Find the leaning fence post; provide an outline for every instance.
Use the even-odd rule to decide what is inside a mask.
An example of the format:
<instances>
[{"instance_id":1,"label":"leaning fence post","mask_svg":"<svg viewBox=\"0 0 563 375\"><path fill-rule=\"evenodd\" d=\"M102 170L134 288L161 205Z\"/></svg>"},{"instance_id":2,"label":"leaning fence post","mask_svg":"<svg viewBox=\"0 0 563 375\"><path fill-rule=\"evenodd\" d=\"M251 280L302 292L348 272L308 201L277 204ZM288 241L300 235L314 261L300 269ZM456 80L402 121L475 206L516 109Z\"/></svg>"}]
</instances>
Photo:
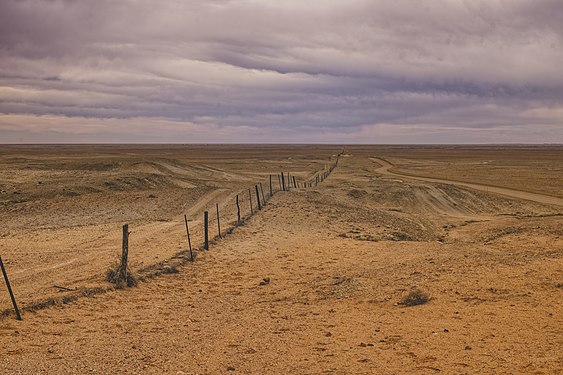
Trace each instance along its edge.
<instances>
[{"instance_id":1,"label":"leaning fence post","mask_svg":"<svg viewBox=\"0 0 563 375\"><path fill-rule=\"evenodd\" d=\"M189 244L190 257L191 261L194 261L193 253L192 248L190 235L188 222L186 213L185 215L184 213L185 225L187 234L188 246Z\"/></svg>"},{"instance_id":2,"label":"leaning fence post","mask_svg":"<svg viewBox=\"0 0 563 375\"><path fill-rule=\"evenodd\" d=\"M285 173L281 172L281 177L282 187L282 191L286 191L285 186L285 181L284 174Z\"/></svg>"},{"instance_id":3,"label":"leaning fence post","mask_svg":"<svg viewBox=\"0 0 563 375\"><path fill-rule=\"evenodd\" d=\"M3 275L13 306L16 315L16 319L18 320L22 320L12 289L10 284L1 256L0 258L0 267L2 271Z\"/></svg>"},{"instance_id":4,"label":"leaning fence post","mask_svg":"<svg viewBox=\"0 0 563 375\"><path fill-rule=\"evenodd\" d=\"M219 206L217 202L216 205L217 218L218 232L219 238L222 238L221 232L220 221Z\"/></svg>"},{"instance_id":5,"label":"leaning fence post","mask_svg":"<svg viewBox=\"0 0 563 375\"><path fill-rule=\"evenodd\" d=\"M240 226L241 218L240 208L239 201L239 196L237 193L236 198L237 214L237 224L239 224Z\"/></svg>"},{"instance_id":6,"label":"leaning fence post","mask_svg":"<svg viewBox=\"0 0 563 375\"><path fill-rule=\"evenodd\" d=\"M250 208L251 215L253 215L253 210L252 197L251 190L249 187L248 192L249 194Z\"/></svg>"},{"instance_id":7,"label":"leaning fence post","mask_svg":"<svg viewBox=\"0 0 563 375\"><path fill-rule=\"evenodd\" d=\"M260 198L259 194L258 185L255 185L255 190L258 203L258 210L261 210L261 205Z\"/></svg>"},{"instance_id":8,"label":"leaning fence post","mask_svg":"<svg viewBox=\"0 0 563 375\"><path fill-rule=\"evenodd\" d=\"M209 242L208 229L209 231L208 224L208 211L204 211L204 249L207 250L209 249Z\"/></svg>"},{"instance_id":9,"label":"leaning fence post","mask_svg":"<svg viewBox=\"0 0 563 375\"><path fill-rule=\"evenodd\" d=\"M124 224L122 228L122 234L123 232L122 241L122 254L120 268L120 278L122 281L127 282L127 274L128 252L128 242L129 237L128 224Z\"/></svg>"},{"instance_id":10,"label":"leaning fence post","mask_svg":"<svg viewBox=\"0 0 563 375\"><path fill-rule=\"evenodd\" d=\"M296 181L295 176L292 176L293 182L294 187L297 188L297 184Z\"/></svg>"}]
</instances>

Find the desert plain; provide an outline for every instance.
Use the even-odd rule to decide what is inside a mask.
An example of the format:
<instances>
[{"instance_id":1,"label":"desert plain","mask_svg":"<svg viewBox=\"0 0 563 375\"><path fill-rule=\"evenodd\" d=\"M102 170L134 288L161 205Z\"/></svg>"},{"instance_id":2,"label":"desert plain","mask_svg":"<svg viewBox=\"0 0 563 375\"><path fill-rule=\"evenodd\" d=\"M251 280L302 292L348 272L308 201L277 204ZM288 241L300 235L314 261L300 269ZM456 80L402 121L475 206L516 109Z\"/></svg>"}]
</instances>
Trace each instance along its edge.
<instances>
[{"instance_id":1,"label":"desert plain","mask_svg":"<svg viewBox=\"0 0 563 375\"><path fill-rule=\"evenodd\" d=\"M398 146L274 145L16 145L0 147L0 251L24 320L16 321L3 279L0 283L0 374L55 374L78 373L109 374L205 374L230 373L329 374L520 374L563 374L563 146ZM120 256L122 227L126 222L130 226L129 253L130 271L140 279L135 287L116 289L106 281L106 272ZM217 237L216 210L220 210L224 238L213 240L208 251L202 250L202 213L209 210L211 237ZM269 197L269 175L273 175L273 195L259 211L254 193L257 183ZM277 175L281 172L295 176L300 186L280 193ZM188 261L184 213L188 217L196 260ZM303 186L339 160L329 177L316 186ZM415 290L428 298L411 307L402 301ZM236 194L246 220L236 227ZM251 217L249 197L255 200Z\"/></svg>"}]
</instances>

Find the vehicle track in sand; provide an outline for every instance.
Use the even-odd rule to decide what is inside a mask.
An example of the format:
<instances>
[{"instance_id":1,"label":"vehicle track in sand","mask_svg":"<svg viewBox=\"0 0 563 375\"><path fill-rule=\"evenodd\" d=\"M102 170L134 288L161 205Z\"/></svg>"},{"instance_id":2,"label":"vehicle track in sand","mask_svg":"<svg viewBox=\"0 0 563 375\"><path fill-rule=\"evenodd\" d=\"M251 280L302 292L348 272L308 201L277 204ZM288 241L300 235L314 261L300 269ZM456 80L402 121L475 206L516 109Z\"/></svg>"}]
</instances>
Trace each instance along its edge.
<instances>
[{"instance_id":1,"label":"vehicle track in sand","mask_svg":"<svg viewBox=\"0 0 563 375\"><path fill-rule=\"evenodd\" d=\"M369 160L381 165L375 172L385 175L396 177L406 178L414 180L435 183L441 183L464 187L501 195L513 198L527 200L550 205L563 206L563 199L557 197L513 189L505 188L474 183L469 183L443 179L425 177L402 173L389 170L395 166L382 158L372 157Z\"/></svg>"}]
</instances>

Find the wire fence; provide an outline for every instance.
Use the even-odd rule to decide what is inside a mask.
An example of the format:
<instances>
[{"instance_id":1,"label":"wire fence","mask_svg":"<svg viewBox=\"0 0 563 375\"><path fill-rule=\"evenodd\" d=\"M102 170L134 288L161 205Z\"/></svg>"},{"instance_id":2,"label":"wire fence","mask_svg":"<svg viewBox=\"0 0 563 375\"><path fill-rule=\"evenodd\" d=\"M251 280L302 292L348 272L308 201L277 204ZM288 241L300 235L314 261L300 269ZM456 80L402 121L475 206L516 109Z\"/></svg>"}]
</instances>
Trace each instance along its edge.
<instances>
[{"instance_id":1,"label":"wire fence","mask_svg":"<svg viewBox=\"0 0 563 375\"><path fill-rule=\"evenodd\" d=\"M263 209L275 194L296 189L308 189L316 187L329 177L338 164L342 152L336 156L335 160L320 170L313 173L306 178L300 178L287 171L269 175L266 179L258 181L252 185L238 191L229 193L227 197L220 201L208 201L202 206L203 218L189 217L186 212L183 216L186 233L186 248L173 258L138 269L135 277L130 269L128 256L130 231L128 223L123 225L121 260L111 279L106 278L115 285L109 287L81 289L80 293L68 294L59 301L53 298L28 305L23 310L33 311L60 303L64 304L76 299L81 295L91 295L105 292L105 291L135 284L134 280L150 278L165 273L173 273L177 272L176 266L188 262L195 262L198 251L208 251L211 246L230 234L235 229ZM0 257L0 263L5 283L11 298L13 310L17 319L21 319L20 311L13 293L5 267ZM11 315L12 309L7 308L0 311L0 317ZM201 243L193 239L197 238L202 239ZM202 210L196 210L200 215Z\"/></svg>"}]
</instances>

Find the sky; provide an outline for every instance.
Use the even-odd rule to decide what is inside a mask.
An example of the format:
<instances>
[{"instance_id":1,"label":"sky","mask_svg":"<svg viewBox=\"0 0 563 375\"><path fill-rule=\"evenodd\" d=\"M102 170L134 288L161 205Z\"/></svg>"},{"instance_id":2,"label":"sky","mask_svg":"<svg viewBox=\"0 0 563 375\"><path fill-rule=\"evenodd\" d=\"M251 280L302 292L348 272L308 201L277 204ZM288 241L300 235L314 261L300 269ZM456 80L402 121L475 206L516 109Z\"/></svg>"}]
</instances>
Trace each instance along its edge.
<instances>
[{"instance_id":1,"label":"sky","mask_svg":"<svg viewBox=\"0 0 563 375\"><path fill-rule=\"evenodd\" d=\"M0 143L391 143L395 144L446 143L563 143L563 1L559 0L279 0L153 0L0 0Z\"/></svg>"}]
</instances>

